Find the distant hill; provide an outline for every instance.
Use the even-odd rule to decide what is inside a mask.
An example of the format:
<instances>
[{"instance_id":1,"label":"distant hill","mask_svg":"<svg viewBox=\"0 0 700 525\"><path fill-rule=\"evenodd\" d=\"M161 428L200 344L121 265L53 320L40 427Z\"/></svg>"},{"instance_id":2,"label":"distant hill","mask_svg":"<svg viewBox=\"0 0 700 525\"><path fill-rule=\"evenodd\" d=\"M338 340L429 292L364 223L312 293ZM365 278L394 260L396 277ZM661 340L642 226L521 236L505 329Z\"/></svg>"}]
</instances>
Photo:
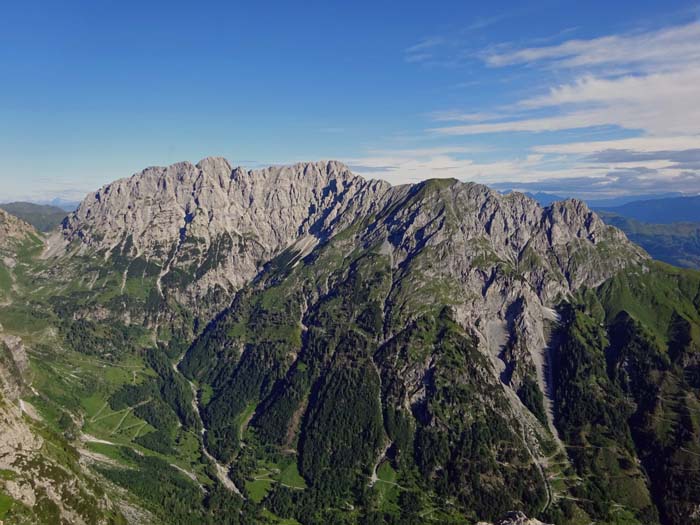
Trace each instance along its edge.
<instances>
[{"instance_id":1,"label":"distant hill","mask_svg":"<svg viewBox=\"0 0 700 525\"><path fill-rule=\"evenodd\" d=\"M631 219L647 223L666 224L681 222L700 222L700 196L693 196L689 197L679 197L637 201L614 207L595 206L595 204L588 203L599 211L604 210Z\"/></svg>"},{"instance_id":2,"label":"distant hill","mask_svg":"<svg viewBox=\"0 0 700 525\"><path fill-rule=\"evenodd\" d=\"M13 202L9 203L0 204L0 208L32 225L39 231L46 232L51 230L61 223L67 214L67 211L57 206L37 204L26 202Z\"/></svg>"},{"instance_id":3,"label":"distant hill","mask_svg":"<svg viewBox=\"0 0 700 525\"><path fill-rule=\"evenodd\" d=\"M600 211L599 214L606 223L614 226L624 231L628 238L646 250L653 258L676 266L700 269L700 222L681 222L666 224L655 224L645 223L608 212Z\"/></svg>"},{"instance_id":4,"label":"distant hill","mask_svg":"<svg viewBox=\"0 0 700 525\"><path fill-rule=\"evenodd\" d=\"M53 199L45 202L39 201L38 204L44 204L60 208L68 212L75 211L80 203L79 201L75 201L58 198Z\"/></svg>"},{"instance_id":5,"label":"distant hill","mask_svg":"<svg viewBox=\"0 0 700 525\"><path fill-rule=\"evenodd\" d=\"M674 192L659 194L637 195L629 195L600 199L583 199L576 195L562 195L544 192L523 192L528 196L539 202L541 206L545 207L555 202L565 200L572 197L578 198L585 201L590 208L610 210L615 209L634 202L642 202L662 200L671 200L684 197L681 193ZM514 190L506 190L505 194L509 193Z\"/></svg>"}]
</instances>

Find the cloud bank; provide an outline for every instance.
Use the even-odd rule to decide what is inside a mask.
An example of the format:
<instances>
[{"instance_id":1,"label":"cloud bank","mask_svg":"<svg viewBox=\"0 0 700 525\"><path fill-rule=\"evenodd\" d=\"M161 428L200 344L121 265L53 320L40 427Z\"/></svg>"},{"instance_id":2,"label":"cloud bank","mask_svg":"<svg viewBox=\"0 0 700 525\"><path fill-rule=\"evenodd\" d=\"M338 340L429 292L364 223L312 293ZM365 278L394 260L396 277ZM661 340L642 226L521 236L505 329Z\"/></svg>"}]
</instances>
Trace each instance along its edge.
<instances>
[{"instance_id":1,"label":"cloud bank","mask_svg":"<svg viewBox=\"0 0 700 525\"><path fill-rule=\"evenodd\" d=\"M535 136L528 150L515 159L480 164L448 150L430 156L426 152L406 151L403 155L355 159L355 164L372 174L372 167L381 164L385 178L392 174L397 179L415 176L451 176L488 183L501 187L515 187L590 196L614 196L622 193L639 194L667 191L700 192L700 22L651 30L608 35L590 39L570 39L555 44L529 47L501 44L478 52L476 56L488 70L542 70L542 78L564 79L554 84L538 86L539 94L529 94L506 105L485 110L436 112L431 116L435 125L425 130L433 140L457 140L481 135L491 139L508 134ZM421 54L429 54L431 61L438 62L440 50L446 51L445 39L432 38L406 50L406 60L422 63ZM575 140L578 132L602 130L617 138L596 141ZM445 61L458 59L451 48L451 57L441 57Z\"/></svg>"}]
</instances>

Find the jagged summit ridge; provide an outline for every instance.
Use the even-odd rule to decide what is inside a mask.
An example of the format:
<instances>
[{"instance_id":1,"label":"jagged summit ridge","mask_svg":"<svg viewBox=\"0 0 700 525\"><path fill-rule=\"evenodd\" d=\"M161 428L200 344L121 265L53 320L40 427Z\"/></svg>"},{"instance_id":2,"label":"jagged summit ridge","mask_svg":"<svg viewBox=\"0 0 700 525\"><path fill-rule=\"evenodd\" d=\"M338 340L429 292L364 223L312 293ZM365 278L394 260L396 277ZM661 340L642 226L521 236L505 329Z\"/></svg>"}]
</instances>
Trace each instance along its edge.
<instances>
[{"instance_id":1,"label":"jagged summit ridge","mask_svg":"<svg viewBox=\"0 0 700 525\"><path fill-rule=\"evenodd\" d=\"M117 254L122 257L144 260L159 268L158 285L159 291L169 287L180 303L193 304L205 295L220 293L222 297L206 315L211 315L228 300L228 296L256 275L264 264L285 248L297 242L309 250L320 240L350 224L355 218L377 212L390 186L387 182L365 180L353 174L341 163L332 161L305 163L254 170L233 167L224 158L205 158L195 165L185 161L165 167L150 167L129 178L116 181L87 196L76 211L65 220L60 230L50 240L47 254L62 254L67 245L69 252L86 253L97 252L108 258ZM175 274L177 270L197 275L194 281L185 283ZM177 282L168 283L168 276Z\"/></svg>"},{"instance_id":2,"label":"jagged summit ridge","mask_svg":"<svg viewBox=\"0 0 700 525\"><path fill-rule=\"evenodd\" d=\"M164 287L182 303L190 304L218 292L220 297L205 318L227 303L231 295L257 274L268 261L289 247L308 254L316 245L356 223L365 225L358 233L365 243L378 240L389 244L396 266L431 244L439 247L445 261L439 271L449 273L460 281L488 282L497 264L506 264L523 272L538 296L544 301L582 285L602 282L618 269L645 256L618 231L607 226L581 201L564 201L544 208L522 193L503 195L485 186L448 179L431 179L415 185L393 186L378 180L367 180L351 172L344 164L332 160L250 170L232 166L225 158L208 157L195 164L181 162L165 167L150 167L129 178L118 180L87 196L76 211L68 217L50 242L48 253L63 253L64 248L80 253L97 252L108 258L116 254L134 260L143 260L158 267L158 287L162 296ZM608 257L589 259L588 251L604 243L610 247ZM179 270L190 277L175 275Z\"/></svg>"},{"instance_id":3,"label":"jagged summit ridge","mask_svg":"<svg viewBox=\"0 0 700 525\"><path fill-rule=\"evenodd\" d=\"M131 235L135 252L162 259L168 254L159 250L185 236L207 239L211 234L225 231L242 235L254 235L261 242L272 247L285 243L315 226L320 231L324 224L315 224L324 212L324 219L333 219L341 210L332 207L349 201L355 193L381 193L389 188L387 183L368 182L354 175L339 162L304 163L253 171L232 167L226 159L209 157L194 165L188 162L180 162L167 167L150 167L131 177L107 185L85 199L64 225L63 232L68 241L78 235L84 243L100 248L111 248L120 243L125 235Z\"/></svg>"}]
</instances>

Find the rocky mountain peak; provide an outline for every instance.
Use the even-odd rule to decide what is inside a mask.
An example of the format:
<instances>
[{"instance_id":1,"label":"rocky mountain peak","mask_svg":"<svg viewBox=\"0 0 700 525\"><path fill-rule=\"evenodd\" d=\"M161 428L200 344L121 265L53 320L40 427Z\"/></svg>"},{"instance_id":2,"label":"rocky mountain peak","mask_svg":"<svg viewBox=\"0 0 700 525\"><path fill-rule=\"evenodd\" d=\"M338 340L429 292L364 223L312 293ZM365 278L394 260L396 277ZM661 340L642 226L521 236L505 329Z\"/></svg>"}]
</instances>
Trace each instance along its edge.
<instances>
[{"instance_id":1,"label":"rocky mountain peak","mask_svg":"<svg viewBox=\"0 0 700 525\"><path fill-rule=\"evenodd\" d=\"M257 274L265 263L282 250L300 241L308 251L318 242L352 223L355 219L378 211L391 185L378 181L367 181L355 175L341 162L323 161L249 170L240 167L232 168L228 160L218 157L208 157L196 163L181 162L165 167L150 167L128 178L116 181L87 196L76 211L68 216L61 229L51 237L47 254L54 255L77 249L79 253L101 253L106 259L117 255L134 260L140 259L158 267L158 286L161 291L164 278L179 271L196 276L185 283L178 277L172 286L181 301L193 301L216 290L223 290L229 295Z\"/></svg>"},{"instance_id":2,"label":"rocky mountain peak","mask_svg":"<svg viewBox=\"0 0 700 525\"><path fill-rule=\"evenodd\" d=\"M150 167L129 178L118 180L87 196L76 211L69 216L50 241L48 253L58 254L77 249L79 253L98 252L106 258L116 256L145 261L158 269L158 288L162 293L164 280L181 302L190 303L219 289L226 298L254 277L268 261L288 247L304 254L358 220L377 216L383 225L365 232L365 243L384 235L393 251L396 265L430 245L449 246L450 270L466 275L484 265L505 264L526 272L536 289L546 298L561 292L562 282L567 289L604 280L631 257L636 260L644 255L618 231L608 227L579 200L563 201L544 209L522 193L501 194L483 185L450 179L430 179L415 185L391 186L384 181L367 180L351 172L346 165L336 161L309 162L254 170L234 167L222 157L207 157L196 164L181 162L164 167ZM618 244L602 264L586 259L589 248L611 240Z\"/></svg>"}]
</instances>

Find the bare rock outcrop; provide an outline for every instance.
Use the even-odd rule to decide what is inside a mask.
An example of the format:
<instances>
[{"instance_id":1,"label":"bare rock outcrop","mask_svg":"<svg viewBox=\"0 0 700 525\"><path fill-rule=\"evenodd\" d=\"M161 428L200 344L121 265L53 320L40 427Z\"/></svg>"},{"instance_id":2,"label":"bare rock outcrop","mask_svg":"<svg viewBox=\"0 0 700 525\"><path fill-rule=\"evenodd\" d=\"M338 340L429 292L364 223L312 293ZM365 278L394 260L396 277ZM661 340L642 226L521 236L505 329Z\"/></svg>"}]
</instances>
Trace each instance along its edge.
<instances>
[{"instance_id":1,"label":"bare rock outcrop","mask_svg":"<svg viewBox=\"0 0 700 525\"><path fill-rule=\"evenodd\" d=\"M281 251L301 240L308 251L320 240L347 226L356 219L377 212L390 186L385 182L365 180L351 173L346 166L337 162L304 163L253 171L233 167L223 158L205 158L196 165L184 161L167 167L154 167L108 185L87 197L49 242L49 254L59 254L73 243L78 245L78 252L99 251L105 258L117 253L133 259L143 259L159 267L158 288L176 296L180 302L193 307L209 294L221 290L226 298L257 274L265 263ZM216 303L204 316L213 314L224 304Z\"/></svg>"},{"instance_id":2,"label":"bare rock outcrop","mask_svg":"<svg viewBox=\"0 0 700 525\"><path fill-rule=\"evenodd\" d=\"M233 167L223 158L207 158L194 165L188 162L149 168L129 178L116 181L89 195L48 242L47 256L95 253L107 260L117 258L124 267L124 280L137 263L155 268L158 291L194 313L202 326L230 303L234 293L253 279L272 259L286 250L305 256L318 245L355 225L351 235L356 249L378 246L390 256L397 275L418 269L426 282L449 282L449 299L461 324L478 334L483 351L493 360L502 382L517 391L527 376L534 377L546 394L546 351L549 325L557 320L551 307L581 287L598 285L629 264L643 264L648 256L616 229L607 225L581 201L567 200L545 208L521 193L501 194L482 185L443 179L392 187L388 183L362 179L338 161L305 163L252 171ZM413 314L397 303L391 313L396 320ZM420 283L415 283L414 294L419 293Z\"/></svg>"}]
</instances>

